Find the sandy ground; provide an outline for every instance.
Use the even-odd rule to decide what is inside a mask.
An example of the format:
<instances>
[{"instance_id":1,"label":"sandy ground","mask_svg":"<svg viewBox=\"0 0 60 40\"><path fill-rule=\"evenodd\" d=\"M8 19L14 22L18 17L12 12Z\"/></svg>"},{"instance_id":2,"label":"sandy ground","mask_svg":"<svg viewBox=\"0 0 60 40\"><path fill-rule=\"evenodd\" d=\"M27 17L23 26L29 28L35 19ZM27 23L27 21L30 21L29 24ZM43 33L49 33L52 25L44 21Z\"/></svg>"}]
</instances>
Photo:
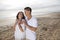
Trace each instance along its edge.
<instances>
[{"instance_id":1,"label":"sandy ground","mask_svg":"<svg viewBox=\"0 0 60 40\"><path fill-rule=\"evenodd\" d=\"M59 14L58 15L55 15L55 14L49 17L46 16L46 17L37 17L38 20L38 29L36 30L36 33L37 33L37 40L60 40L60 17L59 17ZM12 27L14 21L12 22L12 20L9 19L9 21L7 21L7 22L5 21L5 23L4 23L5 25L0 24L0 40L14 40L14 36L13 35L14 34L13 28L12 28L13 26ZM2 20L1 22L3 22ZM7 24L9 24L8 26ZM8 22L10 22L8 23ZM50 14L49 14L50 15ZM11 24L12 23L12 24Z\"/></svg>"}]
</instances>

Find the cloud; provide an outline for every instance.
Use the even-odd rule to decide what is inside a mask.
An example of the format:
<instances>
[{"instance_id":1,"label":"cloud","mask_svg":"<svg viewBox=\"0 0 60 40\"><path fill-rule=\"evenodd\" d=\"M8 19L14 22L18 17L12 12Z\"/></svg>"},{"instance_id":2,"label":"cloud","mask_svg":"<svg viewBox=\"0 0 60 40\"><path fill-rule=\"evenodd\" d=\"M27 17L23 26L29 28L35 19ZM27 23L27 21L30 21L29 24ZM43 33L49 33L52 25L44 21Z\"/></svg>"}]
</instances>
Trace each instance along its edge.
<instances>
[{"instance_id":1,"label":"cloud","mask_svg":"<svg viewBox=\"0 0 60 40\"><path fill-rule=\"evenodd\" d=\"M24 7L28 6L32 8L33 10L33 15L37 13L40 14L42 14L52 12L60 12L60 0L0 0L0 17L9 17L17 15L16 14L19 10L23 10L24 8ZM14 15L14 13L15 13L15 14ZM10 14L10 15L9 16L9 14Z\"/></svg>"},{"instance_id":2,"label":"cloud","mask_svg":"<svg viewBox=\"0 0 60 40\"><path fill-rule=\"evenodd\" d=\"M22 9L27 6L29 6L33 8L31 9L36 9L48 7L56 5L60 5L59 2L59 0L0 0L0 10L4 10L7 9L5 10L10 9Z\"/></svg>"}]
</instances>

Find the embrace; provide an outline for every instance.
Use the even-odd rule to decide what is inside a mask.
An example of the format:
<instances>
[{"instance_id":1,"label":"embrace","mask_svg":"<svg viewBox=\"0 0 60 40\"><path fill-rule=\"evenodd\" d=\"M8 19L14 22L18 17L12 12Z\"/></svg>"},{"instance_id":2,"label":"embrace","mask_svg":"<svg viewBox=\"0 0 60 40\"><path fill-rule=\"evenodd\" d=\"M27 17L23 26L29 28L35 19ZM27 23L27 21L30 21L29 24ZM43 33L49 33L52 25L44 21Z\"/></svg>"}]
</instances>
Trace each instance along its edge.
<instances>
[{"instance_id":1,"label":"embrace","mask_svg":"<svg viewBox=\"0 0 60 40\"><path fill-rule=\"evenodd\" d=\"M14 28L14 34L15 40L26 40L24 39L29 40L36 40L36 32L34 31L36 31L38 26L37 21L37 19L31 15L32 9L30 7L26 7L24 8L25 16L24 13L22 11L18 12L17 16L16 17L16 21L13 28Z\"/></svg>"}]
</instances>

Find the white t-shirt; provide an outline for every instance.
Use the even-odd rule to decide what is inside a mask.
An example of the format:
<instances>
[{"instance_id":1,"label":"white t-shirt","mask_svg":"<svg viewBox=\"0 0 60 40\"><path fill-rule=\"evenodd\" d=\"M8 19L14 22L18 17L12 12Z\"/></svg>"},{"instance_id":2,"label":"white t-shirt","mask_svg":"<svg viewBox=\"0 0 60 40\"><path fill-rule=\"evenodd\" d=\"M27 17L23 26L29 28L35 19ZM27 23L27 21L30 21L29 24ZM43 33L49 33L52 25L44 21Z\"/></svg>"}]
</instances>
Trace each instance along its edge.
<instances>
[{"instance_id":1,"label":"white t-shirt","mask_svg":"<svg viewBox=\"0 0 60 40\"><path fill-rule=\"evenodd\" d=\"M36 33L35 32L30 30L31 29L26 28L26 38L30 40L36 40ZM38 20L34 17L33 17L29 20L28 21L26 17L26 20L28 24L29 25L33 27L37 27L38 26L37 21Z\"/></svg>"}]
</instances>

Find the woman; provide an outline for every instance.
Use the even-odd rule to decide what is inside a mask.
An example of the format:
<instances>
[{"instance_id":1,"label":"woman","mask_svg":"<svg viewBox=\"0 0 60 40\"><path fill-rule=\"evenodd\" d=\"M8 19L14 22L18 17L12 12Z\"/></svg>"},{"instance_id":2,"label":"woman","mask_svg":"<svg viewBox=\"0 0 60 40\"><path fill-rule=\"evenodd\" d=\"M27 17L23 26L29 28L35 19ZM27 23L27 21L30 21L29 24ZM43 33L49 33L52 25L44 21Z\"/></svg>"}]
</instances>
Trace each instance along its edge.
<instances>
[{"instance_id":1,"label":"woman","mask_svg":"<svg viewBox=\"0 0 60 40\"><path fill-rule=\"evenodd\" d=\"M14 37L15 35L15 40L24 40L25 36L25 27L23 23L23 22L25 18L23 12L18 12L17 16L16 17L16 21L14 25L14 31L15 29Z\"/></svg>"}]
</instances>

